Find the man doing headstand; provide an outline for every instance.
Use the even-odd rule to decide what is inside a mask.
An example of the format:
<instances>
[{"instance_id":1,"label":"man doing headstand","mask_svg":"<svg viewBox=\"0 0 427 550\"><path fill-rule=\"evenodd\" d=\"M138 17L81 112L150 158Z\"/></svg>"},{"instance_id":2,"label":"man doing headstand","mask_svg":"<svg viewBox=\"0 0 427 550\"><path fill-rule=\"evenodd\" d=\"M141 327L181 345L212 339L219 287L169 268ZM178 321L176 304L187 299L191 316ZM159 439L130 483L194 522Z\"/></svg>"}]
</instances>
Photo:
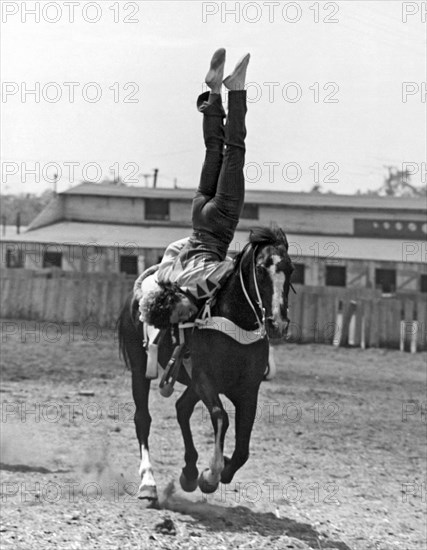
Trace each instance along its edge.
<instances>
[{"instance_id":1,"label":"man doing headstand","mask_svg":"<svg viewBox=\"0 0 427 550\"><path fill-rule=\"evenodd\" d=\"M206 152L199 185L192 206L192 221L193 231L191 237L171 244L167 249L157 272L155 289L147 292L142 282L142 298L140 302L141 320L158 328L167 328L170 324L184 322L194 317L204 303L228 276L233 268L232 260L226 257L228 248L234 236L244 201L244 169L246 126L245 128L246 103L245 78L250 56L246 55L240 60L232 74L223 81L225 50L221 48L215 52L205 80L211 91L198 96L197 106L203 117L203 130ZM222 82L228 90L228 115L224 126L225 113L221 98ZM141 285L138 279L134 288L139 289Z\"/></svg>"}]
</instances>

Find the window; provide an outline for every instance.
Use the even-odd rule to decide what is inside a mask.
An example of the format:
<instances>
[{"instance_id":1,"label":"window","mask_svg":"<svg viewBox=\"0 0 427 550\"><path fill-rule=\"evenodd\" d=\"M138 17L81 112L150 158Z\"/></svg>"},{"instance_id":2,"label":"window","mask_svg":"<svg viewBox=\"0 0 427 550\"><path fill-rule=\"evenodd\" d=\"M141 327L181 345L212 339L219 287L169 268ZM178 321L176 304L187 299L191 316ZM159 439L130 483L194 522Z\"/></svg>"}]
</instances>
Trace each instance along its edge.
<instances>
[{"instance_id":1,"label":"window","mask_svg":"<svg viewBox=\"0 0 427 550\"><path fill-rule=\"evenodd\" d=\"M162 199L145 199L145 220L169 220L169 201Z\"/></svg>"},{"instance_id":2,"label":"window","mask_svg":"<svg viewBox=\"0 0 427 550\"><path fill-rule=\"evenodd\" d=\"M335 286L346 287L346 266L326 266L326 275L325 280L326 286Z\"/></svg>"},{"instance_id":3,"label":"window","mask_svg":"<svg viewBox=\"0 0 427 550\"><path fill-rule=\"evenodd\" d=\"M368 237L391 238L400 238L414 240L424 240L427 233L427 224L419 220L413 220L413 221L401 219L400 220L394 219L354 219L354 234L359 236Z\"/></svg>"},{"instance_id":4,"label":"window","mask_svg":"<svg viewBox=\"0 0 427 550\"><path fill-rule=\"evenodd\" d=\"M7 248L6 253L6 267L9 268L23 268L24 266L24 260L22 250L17 250L14 248Z\"/></svg>"},{"instance_id":5,"label":"window","mask_svg":"<svg viewBox=\"0 0 427 550\"><path fill-rule=\"evenodd\" d=\"M242 219L259 219L259 209L258 205L254 204L244 204L241 216Z\"/></svg>"},{"instance_id":6,"label":"window","mask_svg":"<svg viewBox=\"0 0 427 550\"><path fill-rule=\"evenodd\" d=\"M46 251L43 255L43 268L57 267L60 268L62 267L62 253L56 252L52 252Z\"/></svg>"},{"instance_id":7,"label":"window","mask_svg":"<svg viewBox=\"0 0 427 550\"><path fill-rule=\"evenodd\" d=\"M121 257L120 255L120 272L125 273L129 275L137 275L138 271L138 260L137 256L126 256L122 255Z\"/></svg>"},{"instance_id":8,"label":"window","mask_svg":"<svg viewBox=\"0 0 427 550\"><path fill-rule=\"evenodd\" d=\"M427 274L422 274L420 277L420 291L424 293L427 293Z\"/></svg>"},{"instance_id":9,"label":"window","mask_svg":"<svg viewBox=\"0 0 427 550\"><path fill-rule=\"evenodd\" d=\"M300 263L293 263L294 267L294 270L291 277L291 282L295 284L305 284L305 265Z\"/></svg>"},{"instance_id":10,"label":"window","mask_svg":"<svg viewBox=\"0 0 427 550\"><path fill-rule=\"evenodd\" d=\"M381 289L383 293L390 293L395 292L396 288L396 270L392 269L375 269L375 287Z\"/></svg>"}]
</instances>

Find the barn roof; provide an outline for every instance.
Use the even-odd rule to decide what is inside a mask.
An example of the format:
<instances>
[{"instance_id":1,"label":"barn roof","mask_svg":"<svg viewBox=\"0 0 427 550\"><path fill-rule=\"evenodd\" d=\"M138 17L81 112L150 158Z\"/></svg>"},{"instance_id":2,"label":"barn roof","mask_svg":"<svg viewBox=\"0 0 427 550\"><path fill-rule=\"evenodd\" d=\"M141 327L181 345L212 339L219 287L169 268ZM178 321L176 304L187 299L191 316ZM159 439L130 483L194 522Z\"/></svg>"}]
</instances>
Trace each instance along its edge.
<instances>
[{"instance_id":1,"label":"barn roof","mask_svg":"<svg viewBox=\"0 0 427 550\"><path fill-rule=\"evenodd\" d=\"M172 241L188 236L191 230L186 228L163 226L140 226L75 222L61 222L20 234L1 238L5 242L39 243L44 244L71 244L83 246L97 245L103 247L157 248L163 249ZM425 259L427 251L427 244L423 241L407 241L396 239L384 239L336 236L305 235L288 233L287 235L290 246L290 254L295 261L304 256L334 259L346 259L400 262L404 261L422 263ZM239 251L247 241L248 231L237 231L229 251ZM405 252L409 253L405 259Z\"/></svg>"},{"instance_id":2,"label":"barn roof","mask_svg":"<svg viewBox=\"0 0 427 550\"><path fill-rule=\"evenodd\" d=\"M313 208L325 208L383 210L404 210L425 212L427 208L426 201L419 198L403 197L384 197L368 195L348 195L292 192L267 190L247 190L245 194L245 202L251 204ZM168 189L164 188L150 188L131 186L119 186L111 184L98 184L85 182L61 193L61 195L74 195L140 198L158 198L189 201L194 197L195 188Z\"/></svg>"}]
</instances>

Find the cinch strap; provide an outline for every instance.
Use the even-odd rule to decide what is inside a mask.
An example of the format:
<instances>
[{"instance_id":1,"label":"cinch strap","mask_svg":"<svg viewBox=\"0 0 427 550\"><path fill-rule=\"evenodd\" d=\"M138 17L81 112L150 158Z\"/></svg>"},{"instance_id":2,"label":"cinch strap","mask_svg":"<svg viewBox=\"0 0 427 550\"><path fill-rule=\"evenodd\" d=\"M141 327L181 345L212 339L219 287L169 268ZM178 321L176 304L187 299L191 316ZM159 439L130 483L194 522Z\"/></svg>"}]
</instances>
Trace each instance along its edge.
<instances>
[{"instance_id":1,"label":"cinch strap","mask_svg":"<svg viewBox=\"0 0 427 550\"><path fill-rule=\"evenodd\" d=\"M265 331L261 328L251 331L243 329L227 318L218 316L214 316L204 320L196 320L195 325L198 329L203 330L207 329L216 330L221 332L232 338L240 344L248 345L264 339L266 336Z\"/></svg>"}]
</instances>

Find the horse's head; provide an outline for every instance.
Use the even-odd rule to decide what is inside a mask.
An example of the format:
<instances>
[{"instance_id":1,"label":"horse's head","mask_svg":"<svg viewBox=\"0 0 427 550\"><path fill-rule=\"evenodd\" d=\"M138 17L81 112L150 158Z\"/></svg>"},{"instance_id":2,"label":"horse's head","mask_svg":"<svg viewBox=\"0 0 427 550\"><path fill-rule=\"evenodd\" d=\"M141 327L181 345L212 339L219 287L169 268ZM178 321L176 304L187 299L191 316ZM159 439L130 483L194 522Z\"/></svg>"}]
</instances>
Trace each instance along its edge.
<instances>
[{"instance_id":1,"label":"horse's head","mask_svg":"<svg viewBox=\"0 0 427 550\"><path fill-rule=\"evenodd\" d=\"M263 314L260 310L264 308L265 318L265 327L270 338L280 338L286 335L289 322L288 315L288 297L291 286L291 275L294 268L288 253L288 242L285 234L281 229L257 228L251 231L249 241L250 245L246 255L246 268L255 272L255 277L251 277L251 295L255 297L255 303L258 307L258 314ZM253 265L251 270L248 263ZM259 300L263 304L260 308Z\"/></svg>"}]
</instances>

